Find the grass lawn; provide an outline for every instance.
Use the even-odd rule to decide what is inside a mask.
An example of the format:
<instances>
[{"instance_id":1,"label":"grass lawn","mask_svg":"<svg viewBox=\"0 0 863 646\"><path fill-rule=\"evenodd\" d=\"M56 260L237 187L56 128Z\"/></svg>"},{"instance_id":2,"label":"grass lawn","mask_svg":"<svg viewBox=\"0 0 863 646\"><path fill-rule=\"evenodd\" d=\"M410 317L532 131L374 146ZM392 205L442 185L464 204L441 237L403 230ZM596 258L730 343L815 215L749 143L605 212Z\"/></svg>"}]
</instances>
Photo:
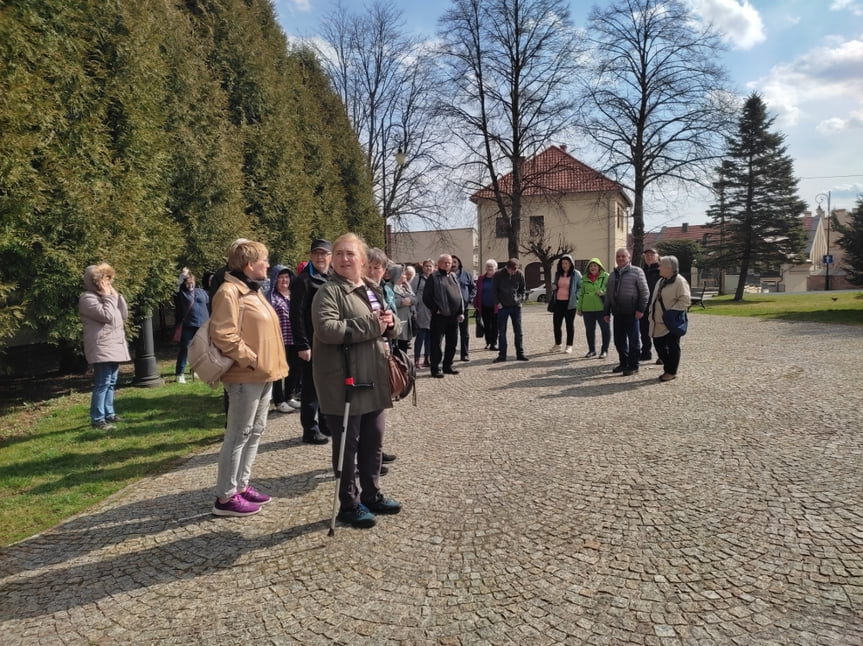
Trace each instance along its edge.
<instances>
[{"instance_id":1,"label":"grass lawn","mask_svg":"<svg viewBox=\"0 0 863 646\"><path fill-rule=\"evenodd\" d=\"M702 313L725 316L742 316L784 320L806 321L859 326L863 326L863 291L852 292L848 291L834 292L829 292L745 294L742 301L735 302L730 295L718 296L705 301L706 309L704 310L697 306L692 308L690 314Z\"/></svg>"},{"instance_id":2,"label":"grass lawn","mask_svg":"<svg viewBox=\"0 0 863 646\"><path fill-rule=\"evenodd\" d=\"M116 409L124 420L116 431L104 432L91 428L89 421L90 391L67 394L35 404L26 404L4 414L0 428L0 546L31 536L82 511L128 485L146 476L167 471L206 445L221 441L225 427L221 390L214 391L200 381L183 385L173 383L173 378L161 388L138 388L128 385L132 375L123 373L116 397ZM162 375L174 373L172 363L164 368Z\"/></svg>"}]
</instances>

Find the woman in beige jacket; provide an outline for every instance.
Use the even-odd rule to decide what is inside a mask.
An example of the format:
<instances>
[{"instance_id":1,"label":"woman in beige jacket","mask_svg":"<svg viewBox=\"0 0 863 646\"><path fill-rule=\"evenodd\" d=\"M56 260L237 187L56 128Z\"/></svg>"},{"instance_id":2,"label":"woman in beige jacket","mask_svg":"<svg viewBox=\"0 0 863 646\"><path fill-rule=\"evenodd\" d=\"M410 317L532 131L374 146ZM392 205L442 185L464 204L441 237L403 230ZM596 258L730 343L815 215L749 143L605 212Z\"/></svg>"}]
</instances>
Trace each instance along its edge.
<instances>
[{"instance_id":1,"label":"woman in beige jacket","mask_svg":"<svg viewBox=\"0 0 863 646\"><path fill-rule=\"evenodd\" d=\"M270 501L269 496L256 490L249 484L251 471L266 424L273 382L288 375L288 369L278 316L261 289L267 277L269 251L259 242L246 241L232 247L228 260L229 272L213 298L210 332L213 342L225 355L234 359L234 365L221 377L229 400L224 441L219 456L215 503L211 512L218 516L246 516L259 512L260 506Z\"/></svg>"}]
</instances>

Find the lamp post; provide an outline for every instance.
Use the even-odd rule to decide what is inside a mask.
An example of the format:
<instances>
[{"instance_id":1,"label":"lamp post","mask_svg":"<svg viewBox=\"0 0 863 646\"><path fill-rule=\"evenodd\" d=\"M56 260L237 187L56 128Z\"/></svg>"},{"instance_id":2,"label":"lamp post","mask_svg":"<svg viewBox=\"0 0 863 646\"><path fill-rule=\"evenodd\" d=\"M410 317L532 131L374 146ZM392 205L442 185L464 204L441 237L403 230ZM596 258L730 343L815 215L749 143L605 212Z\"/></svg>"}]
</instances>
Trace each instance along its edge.
<instances>
[{"instance_id":1,"label":"lamp post","mask_svg":"<svg viewBox=\"0 0 863 646\"><path fill-rule=\"evenodd\" d=\"M830 291L830 266L833 260L830 250L830 223L831 213L830 209L831 193L829 190L827 193L820 193L815 196L820 210L825 197L827 201L826 252L823 258L825 269L825 291Z\"/></svg>"},{"instance_id":2,"label":"lamp post","mask_svg":"<svg viewBox=\"0 0 863 646\"><path fill-rule=\"evenodd\" d=\"M396 166L393 174L392 185L389 193L387 190L387 173L386 168L383 169L382 178L382 186L383 200L382 207L384 230L384 252L389 258L390 252L390 232L389 219L392 214L391 206L395 196L400 176L400 169L404 168L407 164L406 154L400 144L393 156Z\"/></svg>"}]
</instances>

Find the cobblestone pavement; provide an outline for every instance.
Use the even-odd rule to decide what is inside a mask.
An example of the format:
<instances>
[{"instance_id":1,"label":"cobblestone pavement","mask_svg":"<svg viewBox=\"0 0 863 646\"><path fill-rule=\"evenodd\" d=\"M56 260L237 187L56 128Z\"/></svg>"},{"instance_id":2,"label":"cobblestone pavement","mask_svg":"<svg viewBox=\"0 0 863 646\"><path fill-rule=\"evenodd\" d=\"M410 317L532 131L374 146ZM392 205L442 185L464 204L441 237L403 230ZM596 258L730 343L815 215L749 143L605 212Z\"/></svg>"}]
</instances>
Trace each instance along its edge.
<instances>
[{"instance_id":1,"label":"cobblestone pavement","mask_svg":"<svg viewBox=\"0 0 863 646\"><path fill-rule=\"evenodd\" d=\"M383 482L385 492L403 502L405 510L364 531L339 525L333 538L327 535L333 492L328 448L301 444L298 416L273 414L254 471L254 484L276 498L254 518L230 519L211 517L217 444L167 474L135 484L85 514L0 552L0 643L5 644L445 644L730 644L863 645L863 391L859 383L863 328L694 315L678 380L659 384L660 367L650 363L630 378L610 374L614 360L587 359L581 322L577 320L575 354L549 354L551 318L534 306L525 315L527 361L491 365L492 352L474 350L458 376L418 379L418 408L401 401L390 414L386 449L399 455Z\"/></svg>"}]
</instances>

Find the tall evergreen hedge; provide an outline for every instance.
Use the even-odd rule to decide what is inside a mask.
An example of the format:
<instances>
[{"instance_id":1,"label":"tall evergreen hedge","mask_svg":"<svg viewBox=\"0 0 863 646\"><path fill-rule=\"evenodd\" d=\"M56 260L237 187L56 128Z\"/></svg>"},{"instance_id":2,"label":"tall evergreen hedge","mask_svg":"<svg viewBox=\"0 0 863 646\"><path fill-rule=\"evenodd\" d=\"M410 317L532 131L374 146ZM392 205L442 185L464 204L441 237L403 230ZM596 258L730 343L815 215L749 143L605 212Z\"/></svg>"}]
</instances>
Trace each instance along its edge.
<instances>
[{"instance_id":1,"label":"tall evergreen hedge","mask_svg":"<svg viewBox=\"0 0 863 646\"><path fill-rule=\"evenodd\" d=\"M85 266L103 260L117 267L119 288L133 307L135 321L155 306L169 299L179 267L188 266L199 274L222 265L227 244L241 235L267 243L273 262L295 263L306 258L310 239L354 230L376 245L382 240L382 222L376 211L363 154L338 97L332 92L314 54L289 48L268 0L0 0L0 337L7 339L30 327L37 339L76 346L81 333L76 308Z\"/></svg>"}]
</instances>

